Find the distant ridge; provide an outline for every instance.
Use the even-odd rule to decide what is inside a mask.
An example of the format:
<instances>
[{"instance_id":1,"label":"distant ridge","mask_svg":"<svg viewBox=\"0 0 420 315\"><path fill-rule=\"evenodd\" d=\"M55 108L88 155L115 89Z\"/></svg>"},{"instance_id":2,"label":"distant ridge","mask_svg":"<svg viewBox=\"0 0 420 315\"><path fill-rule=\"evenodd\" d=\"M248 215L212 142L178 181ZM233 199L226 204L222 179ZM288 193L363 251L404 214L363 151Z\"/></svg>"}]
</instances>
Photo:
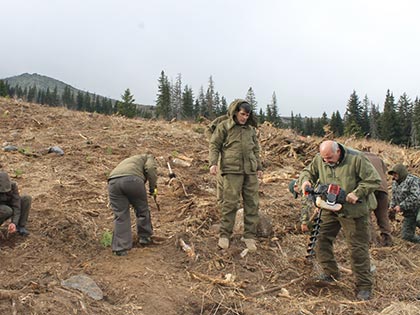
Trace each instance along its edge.
<instances>
[{"instance_id":1,"label":"distant ridge","mask_svg":"<svg viewBox=\"0 0 420 315\"><path fill-rule=\"evenodd\" d=\"M0 79L7 83L11 87L15 88L18 86L23 90L28 90L31 88L35 87L37 91L41 91L46 92L48 89L51 93L57 87L57 94L61 97L67 87L75 97L78 93L89 94L93 99L94 95L100 99L107 99L111 101L113 106L118 100L107 97L102 96L94 93L78 89L64 82L47 76L34 73L33 74L27 73L23 73L23 74L2 79ZM154 111L154 106L150 105L136 104L139 108L148 111Z\"/></svg>"}]
</instances>

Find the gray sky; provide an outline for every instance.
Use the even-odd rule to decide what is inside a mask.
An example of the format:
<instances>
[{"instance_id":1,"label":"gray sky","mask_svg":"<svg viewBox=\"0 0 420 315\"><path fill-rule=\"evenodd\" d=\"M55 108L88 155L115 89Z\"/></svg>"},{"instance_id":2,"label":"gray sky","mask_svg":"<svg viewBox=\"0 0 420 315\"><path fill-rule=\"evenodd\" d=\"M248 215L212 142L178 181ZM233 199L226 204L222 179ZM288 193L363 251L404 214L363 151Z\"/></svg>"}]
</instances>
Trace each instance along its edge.
<instances>
[{"instance_id":1,"label":"gray sky","mask_svg":"<svg viewBox=\"0 0 420 315\"><path fill-rule=\"evenodd\" d=\"M253 87L259 107L265 109L275 91L281 116L288 116L292 111L303 116L321 116L325 110L329 118L336 109L343 115L350 95L355 89L361 101L365 95L382 109L387 89L392 92L397 100L404 91L413 101L420 93L420 24L418 20L420 1L416 0L254 0L12 0L0 0L0 27L1 31L0 66L0 79L26 72L47 75L81 89L116 99L129 87L137 103L155 105L159 73L164 70L169 79L175 81L177 74L181 73L183 86L187 84L192 88L196 97L201 86L207 89L209 77L213 77L216 91L230 102L235 98L244 98L249 87Z\"/></svg>"}]
</instances>

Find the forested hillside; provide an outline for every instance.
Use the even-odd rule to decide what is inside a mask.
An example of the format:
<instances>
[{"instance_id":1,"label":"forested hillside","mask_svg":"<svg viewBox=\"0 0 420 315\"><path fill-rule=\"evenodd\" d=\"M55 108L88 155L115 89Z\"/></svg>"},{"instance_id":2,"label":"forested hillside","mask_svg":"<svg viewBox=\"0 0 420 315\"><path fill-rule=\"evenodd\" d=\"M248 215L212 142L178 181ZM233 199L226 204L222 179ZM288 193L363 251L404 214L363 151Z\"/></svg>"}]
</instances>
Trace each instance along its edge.
<instances>
[{"instance_id":1,"label":"forested hillside","mask_svg":"<svg viewBox=\"0 0 420 315\"><path fill-rule=\"evenodd\" d=\"M259 191L261 213L271 219L272 233L259 237L257 253L246 253L238 230L229 249L224 251L217 248L217 229L220 217L216 204L216 179L208 174L208 144L204 131L208 122L150 120L69 110L63 107L51 107L0 97L0 137L1 141L0 168L8 172L23 192L34 198L28 225L31 235L27 238L7 234L7 224L0 226L0 314L59 314L160 315L195 314L218 315L285 314L289 315L420 314L420 265L419 260L420 246L403 241L399 238L402 216L392 222L394 247L382 247L374 243L369 251L376 269L373 300L365 302L355 301L354 279L350 270L348 251L343 236L339 235L336 245L337 260L342 268L342 278L336 283L321 286L312 280L319 271L317 264L305 258L309 236L299 230L300 201L292 197L288 190L288 184L316 154L321 137L303 137L288 129L277 129L267 122L258 127L264 172ZM108 205L106 176L123 158L147 151L157 157L159 175L157 204L149 198L154 231L154 245L147 247L135 247L124 257L113 256L109 247L104 246L112 228L113 217ZM412 149L405 149L382 141L340 137L340 142L359 149L368 147L384 159L388 167L400 162L407 165L410 172L420 175L420 153ZM97 285L101 293L93 297L82 291L68 287L65 281L74 276L86 276ZM177 180L170 180L167 165L170 160ZM51 147L59 147L65 154L58 154Z\"/></svg>"}]
</instances>

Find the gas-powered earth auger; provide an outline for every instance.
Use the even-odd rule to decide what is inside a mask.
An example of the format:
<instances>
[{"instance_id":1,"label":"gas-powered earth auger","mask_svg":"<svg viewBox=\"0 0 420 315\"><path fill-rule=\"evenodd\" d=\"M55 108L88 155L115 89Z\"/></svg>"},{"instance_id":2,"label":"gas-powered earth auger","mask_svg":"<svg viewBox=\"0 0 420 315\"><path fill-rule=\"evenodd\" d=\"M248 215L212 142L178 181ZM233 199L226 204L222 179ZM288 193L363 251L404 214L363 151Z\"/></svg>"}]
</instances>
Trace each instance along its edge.
<instances>
[{"instance_id":1,"label":"gas-powered earth auger","mask_svg":"<svg viewBox=\"0 0 420 315\"><path fill-rule=\"evenodd\" d=\"M345 202L346 194L344 190L340 188L340 186L336 184L320 184L314 189L311 187L306 187L305 195L312 199L315 205L318 209L316 217L314 218L314 222L309 241L306 258L309 259L315 257L315 248L318 236L320 231L321 217L322 211L325 210L336 212L341 210L342 206Z\"/></svg>"}]
</instances>

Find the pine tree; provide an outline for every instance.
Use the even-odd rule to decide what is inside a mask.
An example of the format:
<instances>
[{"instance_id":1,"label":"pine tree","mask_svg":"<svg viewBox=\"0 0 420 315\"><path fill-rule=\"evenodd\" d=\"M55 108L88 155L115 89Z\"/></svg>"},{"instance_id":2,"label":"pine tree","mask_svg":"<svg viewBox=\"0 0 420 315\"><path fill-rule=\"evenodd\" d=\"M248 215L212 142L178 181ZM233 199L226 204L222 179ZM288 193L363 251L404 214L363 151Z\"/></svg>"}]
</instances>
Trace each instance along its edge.
<instances>
[{"instance_id":1,"label":"pine tree","mask_svg":"<svg viewBox=\"0 0 420 315\"><path fill-rule=\"evenodd\" d=\"M339 137L343 135L344 131L344 124L339 111L337 111L332 113L331 118L329 124L331 132L333 132L333 133L335 137Z\"/></svg>"},{"instance_id":2,"label":"pine tree","mask_svg":"<svg viewBox=\"0 0 420 315\"><path fill-rule=\"evenodd\" d=\"M370 107L369 116L369 125L370 135L372 139L379 139L379 127L380 115L379 106L375 106L375 104L371 103Z\"/></svg>"},{"instance_id":3,"label":"pine tree","mask_svg":"<svg viewBox=\"0 0 420 315\"><path fill-rule=\"evenodd\" d=\"M208 107L206 103L206 98L204 92L203 86L201 86L200 89L198 97L199 109L200 107L199 115L206 117L206 118L210 117L210 113L208 111Z\"/></svg>"},{"instance_id":4,"label":"pine tree","mask_svg":"<svg viewBox=\"0 0 420 315\"><path fill-rule=\"evenodd\" d=\"M6 85L4 81L2 80L0 80L0 97L4 97L8 96L8 93Z\"/></svg>"},{"instance_id":5,"label":"pine tree","mask_svg":"<svg viewBox=\"0 0 420 315\"><path fill-rule=\"evenodd\" d=\"M227 114L228 109L227 100L222 96L221 100L221 104L220 111L219 115L223 115Z\"/></svg>"},{"instance_id":6,"label":"pine tree","mask_svg":"<svg viewBox=\"0 0 420 315\"><path fill-rule=\"evenodd\" d=\"M207 108L206 113L207 111L207 118L211 119L215 118L215 104L214 99L215 95L214 82L212 76L210 76L209 80L209 84L206 92L205 99L205 103Z\"/></svg>"},{"instance_id":7,"label":"pine tree","mask_svg":"<svg viewBox=\"0 0 420 315\"><path fill-rule=\"evenodd\" d=\"M301 118L301 114L298 114L295 119L295 130L300 134L304 134L304 122L302 116Z\"/></svg>"},{"instance_id":8,"label":"pine tree","mask_svg":"<svg viewBox=\"0 0 420 315\"><path fill-rule=\"evenodd\" d=\"M187 86L189 85L185 85L184 90L182 94L181 115L183 119L190 119L194 118L194 104L193 93L192 89Z\"/></svg>"},{"instance_id":9,"label":"pine tree","mask_svg":"<svg viewBox=\"0 0 420 315\"><path fill-rule=\"evenodd\" d=\"M410 141L412 128L412 124L413 106L410 99L405 92L398 101L397 123L401 132L399 142L399 144L403 144L408 146L410 145Z\"/></svg>"},{"instance_id":10,"label":"pine tree","mask_svg":"<svg viewBox=\"0 0 420 315\"><path fill-rule=\"evenodd\" d=\"M160 118L167 120L170 120L171 114L171 88L168 79L163 70L162 70L160 76L158 80L158 91L156 103L156 115L159 119Z\"/></svg>"},{"instance_id":11,"label":"pine tree","mask_svg":"<svg viewBox=\"0 0 420 315\"><path fill-rule=\"evenodd\" d=\"M35 85L34 85L30 88L29 88L27 96L27 100L28 102L32 102L34 101L36 96L37 90Z\"/></svg>"},{"instance_id":12,"label":"pine tree","mask_svg":"<svg viewBox=\"0 0 420 315\"><path fill-rule=\"evenodd\" d=\"M382 141L383 140L388 141L397 144L400 138L400 133L399 128L397 124L397 116L395 107L396 107L393 94L388 89L387 91L384 106L384 110L381 116L379 128Z\"/></svg>"},{"instance_id":13,"label":"pine tree","mask_svg":"<svg viewBox=\"0 0 420 315\"><path fill-rule=\"evenodd\" d=\"M118 102L117 109L119 114L126 117L131 118L135 117L137 113L137 108L136 104L134 104L135 100L132 94L131 93L129 88L127 88L121 96L122 101Z\"/></svg>"},{"instance_id":14,"label":"pine tree","mask_svg":"<svg viewBox=\"0 0 420 315\"><path fill-rule=\"evenodd\" d=\"M420 100L417 96L416 98L413 107L413 119L411 137L411 142L413 146L417 148L420 144Z\"/></svg>"},{"instance_id":15,"label":"pine tree","mask_svg":"<svg viewBox=\"0 0 420 315\"><path fill-rule=\"evenodd\" d=\"M171 108L172 112L171 117L174 118L181 119L181 115L182 99L183 98L182 91L182 77L180 73L177 76L175 83L172 90L171 101Z\"/></svg>"},{"instance_id":16,"label":"pine tree","mask_svg":"<svg viewBox=\"0 0 420 315\"><path fill-rule=\"evenodd\" d=\"M370 135L369 113L370 102L368 97L366 94L361 105L361 122L360 120L362 133L364 135Z\"/></svg>"},{"instance_id":17,"label":"pine tree","mask_svg":"<svg viewBox=\"0 0 420 315\"><path fill-rule=\"evenodd\" d=\"M346 112L344 118L344 135L349 136L355 135L357 137L362 137L364 134L361 126L362 122L362 118L360 102L355 90L353 91L348 102Z\"/></svg>"},{"instance_id":18,"label":"pine tree","mask_svg":"<svg viewBox=\"0 0 420 315\"><path fill-rule=\"evenodd\" d=\"M250 104L253 111L256 111L257 107L257 103L254 91L253 90L250 86L247 92L245 100Z\"/></svg>"}]
</instances>

